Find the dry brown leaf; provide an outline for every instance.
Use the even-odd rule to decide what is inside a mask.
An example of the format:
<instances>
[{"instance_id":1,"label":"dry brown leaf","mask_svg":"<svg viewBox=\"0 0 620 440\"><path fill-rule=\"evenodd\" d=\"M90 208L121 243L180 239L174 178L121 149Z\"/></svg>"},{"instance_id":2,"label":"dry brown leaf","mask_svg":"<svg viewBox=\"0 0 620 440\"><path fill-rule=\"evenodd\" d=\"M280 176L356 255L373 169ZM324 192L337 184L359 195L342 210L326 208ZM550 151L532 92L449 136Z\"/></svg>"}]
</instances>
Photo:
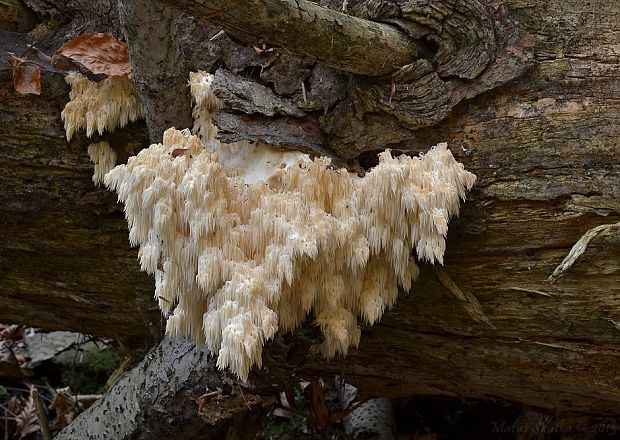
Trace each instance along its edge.
<instances>
[{"instance_id":1,"label":"dry brown leaf","mask_svg":"<svg viewBox=\"0 0 620 440\"><path fill-rule=\"evenodd\" d=\"M30 395L24 403L22 410L18 413L17 412L15 433L20 434L20 439L24 438L31 434L40 430L40 428L37 417L33 397L32 399L32 391Z\"/></svg>"},{"instance_id":2,"label":"dry brown leaf","mask_svg":"<svg viewBox=\"0 0 620 440\"><path fill-rule=\"evenodd\" d=\"M72 394L70 389L67 387L62 389L58 389L53 401L50 405L49 408L55 411L56 417L51 421L50 425L55 429L60 429L66 426L78 416L83 410L79 402Z\"/></svg>"},{"instance_id":3,"label":"dry brown leaf","mask_svg":"<svg viewBox=\"0 0 620 440\"><path fill-rule=\"evenodd\" d=\"M6 351L7 352L0 352L0 378L5 379L23 379L23 374L18 361L15 360L10 352Z\"/></svg>"},{"instance_id":4,"label":"dry brown leaf","mask_svg":"<svg viewBox=\"0 0 620 440\"><path fill-rule=\"evenodd\" d=\"M10 61L12 68L14 89L21 94L31 94L40 95L41 91L41 73L38 65L26 59L13 56Z\"/></svg>"},{"instance_id":5,"label":"dry brown leaf","mask_svg":"<svg viewBox=\"0 0 620 440\"><path fill-rule=\"evenodd\" d=\"M12 340L23 339L24 335L24 331L25 327L24 326L15 324L16 325L3 325L3 327L0 327L0 339L6 339L4 340L10 339Z\"/></svg>"},{"instance_id":6,"label":"dry brown leaf","mask_svg":"<svg viewBox=\"0 0 620 440\"><path fill-rule=\"evenodd\" d=\"M124 42L119 41L107 34L101 33L91 33L81 35L64 44L52 57L54 66L55 67L62 70L71 70L73 67L71 61L78 63L86 68L95 74L103 74L109 76L120 76L131 77L131 68L127 46Z\"/></svg>"}]
</instances>

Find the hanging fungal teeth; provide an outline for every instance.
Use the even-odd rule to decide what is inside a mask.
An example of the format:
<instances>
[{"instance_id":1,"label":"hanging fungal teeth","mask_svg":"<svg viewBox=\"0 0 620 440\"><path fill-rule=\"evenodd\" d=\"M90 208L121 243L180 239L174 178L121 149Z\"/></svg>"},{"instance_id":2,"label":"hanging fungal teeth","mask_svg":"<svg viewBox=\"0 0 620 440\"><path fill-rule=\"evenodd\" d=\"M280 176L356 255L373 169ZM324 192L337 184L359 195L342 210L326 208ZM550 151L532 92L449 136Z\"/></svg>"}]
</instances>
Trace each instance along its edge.
<instances>
[{"instance_id":1,"label":"hanging fungal teeth","mask_svg":"<svg viewBox=\"0 0 620 440\"><path fill-rule=\"evenodd\" d=\"M65 128L67 140L68 142L79 129L85 129L87 137L91 137L96 131L101 135L105 131L112 132L118 127L123 127L129 122L133 122L142 116L142 109L137 92L133 83L130 79L120 76L109 77L99 82L93 82L83 75L71 72L64 80L71 86L70 99L61 114ZM90 144L87 151L94 166L93 183L98 186L103 180L104 175L115 166L117 157L115 152L106 141Z\"/></svg>"},{"instance_id":2,"label":"hanging fungal teeth","mask_svg":"<svg viewBox=\"0 0 620 440\"><path fill-rule=\"evenodd\" d=\"M380 155L379 164L362 178L330 167L329 158L310 159L306 154L279 151L269 145L244 142L225 144L218 141L210 116L222 106L210 89L211 75L200 72L190 75L190 87L194 102L194 135L188 131L166 130L161 144L154 144L106 174L104 182L125 204L125 213L130 229L130 243L139 244L141 269L156 276L156 297L164 315L174 309L167 322L168 334L193 338L200 343L206 343L221 368L229 368L245 381L253 365L261 365L262 346L279 331L293 331L311 312L325 339L322 348L325 356L343 355L360 341L359 317L372 325L395 303L399 286L408 291L419 272L410 251L415 249L418 259L442 263L449 217L458 214L460 200L474 183L476 177L457 163L445 144L439 144L420 157L392 156L388 150ZM182 148L184 155L172 154Z\"/></svg>"},{"instance_id":3,"label":"hanging fungal teeth","mask_svg":"<svg viewBox=\"0 0 620 440\"><path fill-rule=\"evenodd\" d=\"M127 123L135 121L142 116L142 109L137 91L131 79L120 76L109 77L99 82L93 82L81 74L71 73L64 80L71 86L70 101L66 104L61 116L64 122L67 140L70 141L74 133L81 129L85 129L87 137L91 137L96 131L101 135L105 130L110 132L119 127L124 127Z\"/></svg>"},{"instance_id":4,"label":"hanging fungal teeth","mask_svg":"<svg viewBox=\"0 0 620 440\"><path fill-rule=\"evenodd\" d=\"M89 145L87 150L90 158L94 165L94 173L92 177L93 183L98 186L103 182L104 177L107 172L114 168L117 157L116 153L110 146L108 142L104 141Z\"/></svg>"}]
</instances>

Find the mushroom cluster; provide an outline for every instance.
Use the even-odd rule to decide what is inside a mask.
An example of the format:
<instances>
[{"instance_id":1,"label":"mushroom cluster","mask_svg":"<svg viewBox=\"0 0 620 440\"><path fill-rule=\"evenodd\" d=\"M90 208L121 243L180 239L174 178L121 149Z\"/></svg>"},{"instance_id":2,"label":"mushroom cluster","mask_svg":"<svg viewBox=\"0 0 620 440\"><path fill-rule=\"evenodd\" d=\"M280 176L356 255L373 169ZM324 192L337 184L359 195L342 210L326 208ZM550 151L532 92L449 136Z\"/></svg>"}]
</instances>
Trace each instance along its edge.
<instances>
[{"instance_id":1,"label":"mushroom cluster","mask_svg":"<svg viewBox=\"0 0 620 440\"><path fill-rule=\"evenodd\" d=\"M69 73L64 80L71 86L70 99L61 113L65 128L67 140L70 141L74 133L81 129L85 129L87 137L91 137L96 130L100 135L106 130L111 132L118 127L123 127L129 122L133 122L142 116L142 108L137 91L131 79L123 76L113 76L106 78L99 82L93 82L83 75L78 73Z\"/></svg>"},{"instance_id":2,"label":"mushroom cluster","mask_svg":"<svg viewBox=\"0 0 620 440\"><path fill-rule=\"evenodd\" d=\"M330 160L295 152L282 152L266 144L243 142L228 144L218 141L210 116L222 106L211 90L212 76L201 71L190 76L190 88L194 100L195 134L168 128L161 144L152 145L105 175L104 185L116 191L125 208L131 246L139 245L140 268L156 277L155 296L163 313L168 317L166 330L171 335L194 338L198 343L206 343L221 368L229 368L245 381L253 365L261 365L262 346L279 331L293 331L311 314L324 335L322 350L326 358L345 353L361 341L358 317L372 325L394 304L400 288L408 292L419 273L412 250L419 260L442 263L449 218L458 214L460 201L474 183L476 177L455 160L445 144L439 144L420 157L394 156L388 151L379 154L379 164L362 177L330 166Z\"/></svg>"},{"instance_id":3,"label":"mushroom cluster","mask_svg":"<svg viewBox=\"0 0 620 440\"><path fill-rule=\"evenodd\" d=\"M94 172L92 178L94 184L98 186L102 183L106 173L115 167L117 158L117 155L114 149L112 149L107 141L103 141L95 143L89 145L87 150L89 157L94 165Z\"/></svg>"}]
</instances>

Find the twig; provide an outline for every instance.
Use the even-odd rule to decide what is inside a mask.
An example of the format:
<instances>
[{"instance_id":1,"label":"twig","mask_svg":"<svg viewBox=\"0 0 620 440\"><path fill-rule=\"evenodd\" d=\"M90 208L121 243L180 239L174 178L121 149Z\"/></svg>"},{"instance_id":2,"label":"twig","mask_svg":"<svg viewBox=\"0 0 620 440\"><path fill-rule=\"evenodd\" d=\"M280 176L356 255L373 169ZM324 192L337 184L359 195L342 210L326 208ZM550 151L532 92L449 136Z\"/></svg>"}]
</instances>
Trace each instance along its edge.
<instances>
[{"instance_id":1,"label":"twig","mask_svg":"<svg viewBox=\"0 0 620 440\"><path fill-rule=\"evenodd\" d=\"M211 42L212 42L216 40L225 36L226 34L224 30L221 30L218 32L208 40Z\"/></svg>"},{"instance_id":2,"label":"twig","mask_svg":"<svg viewBox=\"0 0 620 440\"><path fill-rule=\"evenodd\" d=\"M25 50L21 53L20 58L22 58L31 50L37 48L34 46L34 42L33 44L29 44L25 45L27 46Z\"/></svg>"},{"instance_id":3,"label":"twig","mask_svg":"<svg viewBox=\"0 0 620 440\"><path fill-rule=\"evenodd\" d=\"M620 233L620 222L613 224L606 224L598 226L589 230L584 234L581 237L575 244L560 264L555 269L548 279L551 283L561 276L572 267L586 250L591 240L602 234L609 234L612 229L616 228L617 230L616 234Z\"/></svg>"},{"instance_id":4,"label":"twig","mask_svg":"<svg viewBox=\"0 0 620 440\"><path fill-rule=\"evenodd\" d=\"M4 409L5 413L10 413L12 416L17 417L17 415L11 411L5 406L1 404L0 403L0 408Z\"/></svg>"},{"instance_id":5,"label":"twig","mask_svg":"<svg viewBox=\"0 0 620 440\"><path fill-rule=\"evenodd\" d=\"M7 413L8 410L5 407L4 428L4 438L5 440L9 440L9 434L8 425L9 427L8 421L9 419Z\"/></svg>"},{"instance_id":6,"label":"twig","mask_svg":"<svg viewBox=\"0 0 620 440\"><path fill-rule=\"evenodd\" d=\"M204 394L199 397L199 399L207 399L218 395L219 393L220 392L216 390L216 391L209 392Z\"/></svg>"},{"instance_id":7,"label":"twig","mask_svg":"<svg viewBox=\"0 0 620 440\"><path fill-rule=\"evenodd\" d=\"M306 91L304 81L303 79L301 82L301 87L302 95L304 103L304 105L308 105L308 103Z\"/></svg>"},{"instance_id":8,"label":"twig","mask_svg":"<svg viewBox=\"0 0 620 440\"><path fill-rule=\"evenodd\" d=\"M548 297L554 297L559 296L555 293L550 293L538 290L531 289L518 287L515 286L508 289L512 290L519 291L536 294Z\"/></svg>"},{"instance_id":9,"label":"twig","mask_svg":"<svg viewBox=\"0 0 620 440\"><path fill-rule=\"evenodd\" d=\"M474 320L480 322L484 322L492 328L495 328L484 313L480 304L476 297L471 293L462 291L447 273L442 269L436 266L431 266L434 273L442 285L458 299L463 307Z\"/></svg>"},{"instance_id":10,"label":"twig","mask_svg":"<svg viewBox=\"0 0 620 440\"><path fill-rule=\"evenodd\" d=\"M208 392L200 396L197 400L198 406L198 410L197 414L200 416L203 410L206 405L208 399L212 397L218 396L220 392L219 389L218 390L210 392Z\"/></svg>"},{"instance_id":11,"label":"twig","mask_svg":"<svg viewBox=\"0 0 620 440\"><path fill-rule=\"evenodd\" d=\"M52 438L50 430L47 416L43 402L41 398L37 389L34 386L32 389L32 397L34 401L36 414L41 430L42 436L44 440L52 440Z\"/></svg>"},{"instance_id":12,"label":"twig","mask_svg":"<svg viewBox=\"0 0 620 440\"><path fill-rule=\"evenodd\" d=\"M10 387L4 386L5 389L8 390L23 392L28 393L30 392L29 389L25 388ZM52 400L47 397L48 396L42 395L41 396L41 397L51 403L52 403ZM38 385L30 385L38 388L47 389L46 387Z\"/></svg>"},{"instance_id":13,"label":"twig","mask_svg":"<svg viewBox=\"0 0 620 440\"><path fill-rule=\"evenodd\" d=\"M11 55L12 59L16 60L16 62L20 64L18 65L23 65L28 64L35 65L44 71L48 72L57 73L61 73L66 74L66 72L56 69L52 67L51 69L38 62L32 60L24 59L23 60L18 57L16 57L13 53L7 52Z\"/></svg>"},{"instance_id":14,"label":"twig","mask_svg":"<svg viewBox=\"0 0 620 440\"><path fill-rule=\"evenodd\" d=\"M392 105L392 101L396 94L396 84L392 78L390 94L388 103Z\"/></svg>"},{"instance_id":15,"label":"twig","mask_svg":"<svg viewBox=\"0 0 620 440\"><path fill-rule=\"evenodd\" d=\"M252 411L252 409L248 402L247 401L242 390L241 386L239 384L238 388L239 386L240 393L244 402L249 410Z\"/></svg>"}]
</instances>

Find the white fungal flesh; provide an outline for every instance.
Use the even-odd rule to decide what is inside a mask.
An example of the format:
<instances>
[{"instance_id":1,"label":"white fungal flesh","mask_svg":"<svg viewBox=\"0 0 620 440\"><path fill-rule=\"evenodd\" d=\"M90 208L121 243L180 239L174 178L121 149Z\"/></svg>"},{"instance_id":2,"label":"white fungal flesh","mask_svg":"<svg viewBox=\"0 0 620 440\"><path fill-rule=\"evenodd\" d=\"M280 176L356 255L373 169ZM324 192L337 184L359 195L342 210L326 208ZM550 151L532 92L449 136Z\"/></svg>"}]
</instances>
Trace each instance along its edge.
<instances>
[{"instance_id":1,"label":"white fungal flesh","mask_svg":"<svg viewBox=\"0 0 620 440\"><path fill-rule=\"evenodd\" d=\"M190 91L195 104L193 110L194 126L192 132L204 140L204 147L208 151L217 153L219 163L226 167L239 170L245 183L251 184L260 181L266 182L280 171L287 168L310 163L310 157L306 154L300 152L284 151L264 143L251 143L247 141L234 142L229 144L220 142L214 139L218 129L211 121L212 115L221 108L221 104L217 98L211 91L211 83L214 77L203 72L191 72L189 80Z\"/></svg>"},{"instance_id":2,"label":"white fungal flesh","mask_svg":"<svg viewBox=\"0 0 620 440\"><path fill-rule=\"evenodd\" d=\"M98 143L94 143L88 146L88 153L90 158L94 165L94 173L92 177L93 183L98 186L102 183L106 173L115 167L117 156L115 151L110 147L108 142L103 141Z\"/></svg>"},{"instance_id":3,"label":"white fungal flesh","mask_svg":"<svg viewBox=\"0 0 620 440\"><path fill-rule=\"evenodd\" d=\"M125 77L117 76L109 77L99 82L94 82L80 74L70 73L64 80L71 86L70 99L61 114L65 127L67 140L70 141L74 133L81 129L85 129L87 137L91 137L96 130L101 136L104 130L111 132L117 127L123 127L129 122L135 121L142 116L142 109L137 91L132 81Z\"/></svg>"},{"instance_id":4,"label":"white fungal flesh","mask_svg":"<svg viewBox=\"0 0 620 440\"><path fill-rule=\"evenodd\" d=\"M229 368L245 381L252 366L261 364L262 345L279 330L292 331L312 312L324 335L323 353L327 357L347 353L349 347L360 344L359 316L371 325L396 301L399 285L408 292L419 271L411 254L413 248L419 259L442 263L449 217L458 214L459 203L476 178L455 160L445 144L439 144L420 157L393 157L388 150L380 155L380 163L362 178L331 168L329 158L310 159L306 154L281 152L270 146L246 143L224 144L215 139L216 129L211 123L211 114L221 106L210 90L211 75L198 72L189 79L195 103L196 136L186 131L166 130L162 144L154 144L106 174L104 184L117 191L120 200L124 203L131 245L140 245L139 257L141 268L156 277L155 295L164 314L168 314L167 333L192 337L217 355L219 368Z\"/></svg>"}]
</instances>

